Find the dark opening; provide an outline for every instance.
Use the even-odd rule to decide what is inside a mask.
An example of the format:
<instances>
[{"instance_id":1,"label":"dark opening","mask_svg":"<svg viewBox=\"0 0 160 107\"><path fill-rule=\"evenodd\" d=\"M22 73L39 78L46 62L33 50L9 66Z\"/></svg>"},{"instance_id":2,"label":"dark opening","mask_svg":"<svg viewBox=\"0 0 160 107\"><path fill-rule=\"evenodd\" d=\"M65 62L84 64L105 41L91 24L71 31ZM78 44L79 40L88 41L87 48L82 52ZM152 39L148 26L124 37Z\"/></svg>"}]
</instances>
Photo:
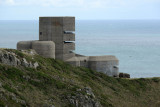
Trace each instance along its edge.
<instances>
[{"instance_id":1,"label":"dark opening","mask_svg":"<svg viewBox=\"0 0 160 107\"><path fill-rule=\"evenodd\" d=\"M73 31L63 31L65 35L66 34L73 34Z\"/></svg>"},{"instance_id":2,"label":"dark opening","mask_svg":"<svg viewBox=\"0 0 160 107\"><path fill-rule=\"evenodd\" d=\"M42 35L42 32L40 32L40 35Z\"/></svg>"}]
</instances>

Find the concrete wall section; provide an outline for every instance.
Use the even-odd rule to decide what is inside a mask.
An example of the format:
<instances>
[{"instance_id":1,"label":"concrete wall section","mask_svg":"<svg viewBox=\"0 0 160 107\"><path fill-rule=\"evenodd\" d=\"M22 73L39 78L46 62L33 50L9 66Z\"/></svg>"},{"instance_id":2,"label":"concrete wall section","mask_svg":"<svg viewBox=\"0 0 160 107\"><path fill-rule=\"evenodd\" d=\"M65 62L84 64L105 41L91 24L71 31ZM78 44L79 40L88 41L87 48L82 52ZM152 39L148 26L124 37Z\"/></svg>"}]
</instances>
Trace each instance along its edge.
<instances>
[{"instance_id":1,"label":"concrete wall section","mask_svg":"<svg viewBox=\"0 0 160 107\"><path fill-rule=\"evenodd\" d=\"M75 53L71 53L67 54L63 54L63 59L64 61L69 59L73 57L75 57Z\"/></svg>"},{"instance_id":2,"label":"concrete wall section","mask_svg":"<svg viewBox=\"0 0 160 107\"><path fill-rule=\"evenodd\" d=\"M119 63L118 59L114 56L90 56L88 62L88 67L93 70L95 70L99 72L102 72L110 76L113 76L118 77L119 74L118 69L118 63Z\"/></svg>"},{"instance_id":3,"label":"concrete wall section","mask_svg":"<svg viewBox=\"0 0 160 107\"><path fill-rule=\"evenodd\" d=\"M73 57L71 58L66 60L65 62L72 65L73 66L79 67L80 66L80 62L78 58L77 57Z\"/></svg>"},{"instance_id":4,"label":"concrete wall section","mask_svg":"<svg viewBox=\"0 0 160 107\"><path fill-rule=\"evenodd\" d=\"M75 31L75 17L63 17L63 30L66 31Z\"/></svg>"},{"instance_id":5,"label":"concrete wall section","mask_svg":"<svg viewBox=\"0 0 160 107\"><path fill-rule=\"evenodd\" d=\"M32 41L21 41L17 43L17 50L27 50L32 48Z\"/></svg>"},{"instance_id":6,"label":"concrete wall section","mask_svg":"<svg viewBox=\"0 0 160 107\"><path fill-rule=\"evenodd\" d=\"M55 58L55 45L53 41L21 41L17 43L17 49L20 50L24 50L33 49L40 55L44 57L51 58Z\"/></svg>"},{"instance_id":7,"label":"concrete wall section","mask_svg":"<svg viewBox=\"0 0 160 107\"><path fill-rule=\"evenodd\" d=\"M80 57L76 57L78 58L80 62L80 66L85 67L89 68L88 67L88 63L89 57L87 56L82 56Z\"/></svg>"},{"instance_id":8,"label":"concrete wall section","mask_svg":"<svg viewBox=\"0 0 160 107\"><path fill-rule=\"evenodd\" d=\"M75 34L73 33L64 33L63 36L63 41L75 41Z\"/></svg>"},{"instance_id":9,"label":"concrete wall section","mask_svg":"<svg viewBox=\"0 0 160 107\"><path fill-rule=\"evenodd\" d=\"M53 41L55 43L56 59L65 60L68 58L71 58L68 56L73 56L72 54L70 55L66 54L63 50L67 51L74 50L75 50L75 44L73 43L65 43L65 41L74 41L75 39L75 34L69 31L75 31L75 17L40 17L39 20L39 37L40 41Z\"/></svg>"},{"instance_id":10,"label":"concrete wall section","mask_svg":"<svg viewBox=\"0 0 160 107\"><path fill-rule=\"evenodd\" d=\"M38 54L43 56L47 58L55 58L55 46L54 42L50 41L35 41L33 42L32 43L32 49L34 49Z\"/></svg>"},{"instance_id":11,"label":"concrete wall section","mask_svg":"<svg viewBox=\"0 0 160 107\"><path fill-rule=\"evenodd\" d=\"M64 42L64 46L63 49L66 50L75 50L75 43L73 42Z\"/></svg>"},{"instance_id":12,"label":"concrete wall section","mask_svg":"<svg viewBox=\"0 0 160 107\"><path fill-rule=\"evenodd\" d=\"M62 38L63 31L62 33L63 29L63 18L53 17L55 18L51 17L40 17L39 20L40 18L39 23L39 40L44 41L48 40L49 41L59 42L62 41L63 37ZM59 37L59 39L56 38Z\"/></svg>"}]
</instances>

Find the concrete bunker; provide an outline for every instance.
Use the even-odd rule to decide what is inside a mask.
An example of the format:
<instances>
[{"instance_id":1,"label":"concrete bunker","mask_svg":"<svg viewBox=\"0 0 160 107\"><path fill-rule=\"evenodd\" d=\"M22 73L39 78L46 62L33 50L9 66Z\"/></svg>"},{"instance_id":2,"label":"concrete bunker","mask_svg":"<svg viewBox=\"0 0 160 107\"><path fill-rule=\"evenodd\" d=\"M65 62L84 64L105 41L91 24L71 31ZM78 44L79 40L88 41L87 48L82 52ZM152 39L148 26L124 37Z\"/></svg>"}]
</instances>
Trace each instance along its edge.
<instances>
[{"instance_id":1,"label":"concrete bunker","mask_svg":"<svg viewBox=\"0 0 160 107\"><path fill-rule=\"evenodd\" d=\"M55 46L54 42L50 41L21 41L17 43L17 49L20 50L26 50L33 49L40 55L47 58L55 58Z\"/></svg>"},{"instance_id":2,"label":"concrete bunker","mask_svg":"<svg viewBox=\"0 0 160 107\"><path fill-rule=\"evenodd\" d=\"M93 70L95 70L99 72L102 72L110 76L118 77L119 75L118 69L119 71L118 66L119 62L117 58L114 56L90 56L88 61L88 65L90 65L87 67Z\"/></svg>"},{"instance_id":3,"label":"concrete bunker","mask_svg":"<svg viewBox=\"0 0 160 107\"><path fill-rule=\"evenodd\" d=\"M34 49L37 53L45 57L49 58L53 58L62 60L74 66L79 66L86 67L99 72L102 72L110 76L118 77L119 74L118 69L119 60L114 56L109 55L101 56L87 56L76 54L73 52L71 52L75 50L75 43L72 41L75 41L75 32L74 34L75 28L75 17L40 17L39 20L39 41L21 41L17 43L17 49L20 50Z\"/></svg>"}]
</instances>

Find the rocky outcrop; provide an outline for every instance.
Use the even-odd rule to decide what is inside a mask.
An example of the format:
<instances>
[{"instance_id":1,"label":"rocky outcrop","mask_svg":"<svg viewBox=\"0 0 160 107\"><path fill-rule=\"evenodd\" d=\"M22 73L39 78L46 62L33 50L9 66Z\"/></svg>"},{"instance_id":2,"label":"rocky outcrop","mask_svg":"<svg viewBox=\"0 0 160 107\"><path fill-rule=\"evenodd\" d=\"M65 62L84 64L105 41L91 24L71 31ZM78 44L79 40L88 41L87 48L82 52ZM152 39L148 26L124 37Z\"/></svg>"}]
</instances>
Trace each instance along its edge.
<instances>
[{"instance_id":1,"label":"rocky outcrop","mask_svg":"<svg viewBox=\"0 0 160 107\"><path fill-rule=\"evenodd\" d=\"M12 66L22 66L27 67L36 68L40 65L36 62L34 64L33 62L29 62L24 58L18 58L18 56L13 52L6 51L4 50L0 50L0 63Z\"/></svg>"},{"instance_id":2,"label":"rocky outcrop","mask_svg":"<svg viewBox=\"0 0 160 107\"><path fill-rule=\"evenodd\" d=\"M130 74L124 73L119 73L119 78L130 78Z\"/></svg>"},{"instance_id":3,"label":"rocky outcrop","mask_svg":"<svg viewBox=\"0 0 160 107\"><path fill-rule=\"evenodd\" d=\"M76 94L75 92L75 95L71 95L67 96L68 101L69 99L70 104L74 105L76 107L101 107L101 105L96 99L94 93L93 93L91 88L87 87L83 88L85 89L78 89Z\"/></svg>"}]
</instances>

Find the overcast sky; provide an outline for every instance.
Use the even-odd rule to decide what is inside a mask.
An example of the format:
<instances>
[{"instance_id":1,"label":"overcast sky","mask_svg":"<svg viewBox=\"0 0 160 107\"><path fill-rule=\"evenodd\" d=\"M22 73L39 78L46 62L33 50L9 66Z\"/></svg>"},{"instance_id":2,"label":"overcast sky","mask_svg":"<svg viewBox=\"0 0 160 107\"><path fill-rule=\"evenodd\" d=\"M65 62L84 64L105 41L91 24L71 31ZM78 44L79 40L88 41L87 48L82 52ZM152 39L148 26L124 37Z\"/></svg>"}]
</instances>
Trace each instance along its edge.
<instances>
[{"instance_id":1,"label":"overcast sky","mask_svg":"<svg viewBox=\"0 0 160 107\"><path fill-rule=\"evenodd\" d=\"M112 19L160 19L160 0L0 0L0 20L38 20L39 16L74 16L79 20L96 20L103 19L101 20Z\"/></svg>"}]
</instances>

